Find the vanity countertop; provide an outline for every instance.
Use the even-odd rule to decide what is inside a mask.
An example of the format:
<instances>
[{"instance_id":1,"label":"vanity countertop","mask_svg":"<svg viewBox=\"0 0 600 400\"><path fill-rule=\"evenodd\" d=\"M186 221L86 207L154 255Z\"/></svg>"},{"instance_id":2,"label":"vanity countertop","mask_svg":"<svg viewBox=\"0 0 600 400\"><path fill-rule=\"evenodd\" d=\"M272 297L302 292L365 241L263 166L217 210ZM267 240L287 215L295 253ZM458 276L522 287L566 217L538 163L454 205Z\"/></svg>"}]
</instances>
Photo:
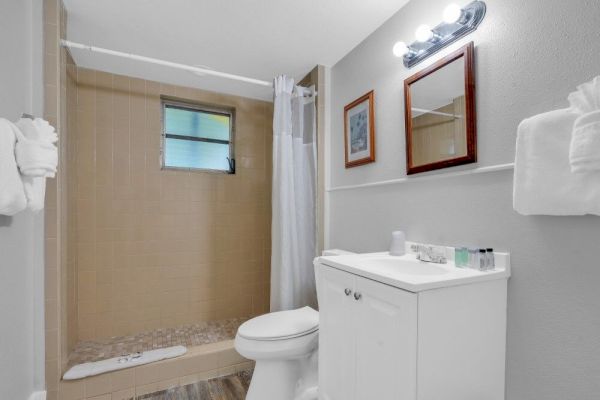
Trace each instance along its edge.
<instances>
[{"instance_id":1,"label":"vanity countertop","mask_svg":"<svg viewBox=\"0 0 600 400\"><path fill-rule=\"evenodd\" d=\"M467 268L457 268L452 260L445 264L440 264L424 262L417 259L415 254L408 254L401 256L390 256L388 252L356 254L333 256L324 256L317 258L316 262L360 276L408 291L415 292L445 287L461 285L500 279L508 279L510 275L510 260L509 253L494 252L496 268L492 270L483 271Z\"/></svg>"}]
</instances>

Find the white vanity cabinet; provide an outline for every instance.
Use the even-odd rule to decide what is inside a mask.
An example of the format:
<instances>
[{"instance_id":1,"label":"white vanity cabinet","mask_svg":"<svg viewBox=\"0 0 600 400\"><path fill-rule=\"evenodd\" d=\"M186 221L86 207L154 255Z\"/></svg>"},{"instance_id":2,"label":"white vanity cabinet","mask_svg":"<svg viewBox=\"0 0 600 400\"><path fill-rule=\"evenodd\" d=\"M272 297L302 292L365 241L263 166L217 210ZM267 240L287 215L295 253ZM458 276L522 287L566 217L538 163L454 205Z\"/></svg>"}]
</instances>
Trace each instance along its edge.
<instances>
[{"instance_id":1,"label":"white vanity cabinet","mask_svg":"<svg viewBox=\"0 0 600 400\"><path fill-rule=\"evenodd\" d=\"M320 296L320 328L319 362L320 380L319 385L320 399L329 400L348 400L371 399L386 400L415 398L415 371L417 328L417 295L400 290L323 265L320 274L322 292Z\"/></svg>"},{"instance_id":2,"label":"white vanity cabinet","mask_svg":"<svg viewBox=\"0 0 600 400\"><path fill-rule=\"evenodd\" d=\"M464 284L439 287L411 291L390 285L389 276L382 276L383 283L377 280L376 269L368 270L363 274L357 264L346 266L341 256L333 263L333 257L321 257L315 261L320 311L319 346L319 400L504 400L505 337L506 333L506 291L507 275L498 274ZM363 255L345 256L350 260Z\"/></svg>"}]
</instances>

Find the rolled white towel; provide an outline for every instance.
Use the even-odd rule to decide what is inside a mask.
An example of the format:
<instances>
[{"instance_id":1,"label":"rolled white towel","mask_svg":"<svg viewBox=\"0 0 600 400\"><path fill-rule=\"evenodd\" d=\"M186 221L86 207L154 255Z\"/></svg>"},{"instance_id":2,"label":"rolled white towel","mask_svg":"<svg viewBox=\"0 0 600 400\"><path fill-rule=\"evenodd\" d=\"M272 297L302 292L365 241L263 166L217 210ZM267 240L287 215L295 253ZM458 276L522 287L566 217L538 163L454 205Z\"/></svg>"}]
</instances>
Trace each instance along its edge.
<instances>
[{"instance_id":1,"label":"rolled white towel","mask_svg":"<svg viewBox=\"0 0 600 400\"><path fill-rule=\"evenodd\" d=\"M27 208L33 211L38 211L44 208L46 182L46 178L55 176L58 162L58 152L56 147L53 143L57 142L57 135L53 127L45 120L38 118L34 120L23 118L15 124L20 130L16 147L16 157L22 177L23 184L27 200Z\"/></svg>"},{"instance_id":2,"label":"rolled white towel","mask_svg":"<svg viewBox=\"0 0 600 400\"><path fill-rule=\"evenodd\" d=\"M24 189L15 159L15 154L16 132L18 129L9 121L4 119L0 119L0 214L11 216L25 209L27 204L27 201Z\"/></svg>"},{"instance_id":3,"label":"rolled white towel","mask_svg":"<svg viewBox=\"0 0 600 400\"><path fill-rule=\"evenodd\" d=\"M21 176L25 193L27 200L27 208L32 211L36 212L42 210L44 207L45 203L46 177L41 177Z\"/></svg>"},{"instance_id":4,"label":"rolled white towel","mask_svg":"<svg viewBox=\"0 0 600 400\"><path fill-rule=\"evenodd\" d=\"M55 145L47 142L30 140L24 137L20 137L17 142L15 153L18 166L22 175L36 177L54 177L56 173L58 161L58 153Z\"/></svg>"},{"instance_id":5,"label":"rolled white towel","mask_svg":"<svg viewBox=\"0 0 600 400\"><path fill-rule=\"evenodd\" d=\"M40 136L40 140L46 141L52 143L56 143L58 140L58 136L54 128L49 122L45 120L40 118L36 118L33 122L33 124L37 131Z\"/></svg>"},{"instance_id":6,"label":"rolled white towel","mask_svg":"<svg viewBox=\"0 0 600 400\"><path fill-rule=\"evenodd\" d=\"M570 94L568 98L572 110L578 115L573 127L569 155L571 171L579 173L600 170L600 76L588 82L579 86L577 91Z\"/></svg>"},{"instance_id":7,"label":"rolled white towel","mask_svg":"<svg viewBox=\"0 0 600 400\"><path fill-rule=\"evenodd\" d=\"M39 118L33 120L29 118L22 118L15 123L15 124L27 139L35 141L39 141L47 143L55 143L58 139L55 129L46 120Z\"/></svg>"}]
</instances>

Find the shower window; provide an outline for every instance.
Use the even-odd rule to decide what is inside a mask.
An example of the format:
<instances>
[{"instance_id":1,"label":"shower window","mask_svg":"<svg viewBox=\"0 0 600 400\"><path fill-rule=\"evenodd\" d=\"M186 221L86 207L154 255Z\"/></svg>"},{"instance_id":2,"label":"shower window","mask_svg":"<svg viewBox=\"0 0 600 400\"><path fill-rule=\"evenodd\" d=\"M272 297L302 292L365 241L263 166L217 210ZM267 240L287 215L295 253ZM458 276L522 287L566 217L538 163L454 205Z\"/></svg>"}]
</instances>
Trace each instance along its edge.
<instances>
[{"instance_id":1,"label":"shower window","mask_svg":"<svg viewBox=\"0 0 600 400\"><path fill-rule=\"evenodd\" d=\"M221 108L177 101L162 99L163 119L163 137L162 156L163 168L212 171L218 172L235 173L235 168L233 154L233 138L234 110L229 108Z\"/></svg>"}]
</instances>

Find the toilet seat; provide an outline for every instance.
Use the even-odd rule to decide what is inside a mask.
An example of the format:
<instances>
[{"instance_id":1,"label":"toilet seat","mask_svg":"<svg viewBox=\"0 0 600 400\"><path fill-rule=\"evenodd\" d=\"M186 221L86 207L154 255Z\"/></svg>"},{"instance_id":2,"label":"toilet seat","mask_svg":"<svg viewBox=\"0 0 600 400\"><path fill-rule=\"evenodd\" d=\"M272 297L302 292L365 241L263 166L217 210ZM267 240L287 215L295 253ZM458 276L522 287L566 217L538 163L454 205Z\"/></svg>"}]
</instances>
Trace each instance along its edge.
<instances>
[{"instance_id":1,"label":"toilet seat","mask_svg":"<svg viewBox=\"0 0 600 400\"><path fill-rule=\"evenodd\" d=\"M243 323L238 330L238 336L248 340L263 341L272 341L292 339L308 335L317 331L319 322L319 313L310 307L304 307L299 309L286 311L275 312L256 317Z\"/></svg>"}]
</instances>

